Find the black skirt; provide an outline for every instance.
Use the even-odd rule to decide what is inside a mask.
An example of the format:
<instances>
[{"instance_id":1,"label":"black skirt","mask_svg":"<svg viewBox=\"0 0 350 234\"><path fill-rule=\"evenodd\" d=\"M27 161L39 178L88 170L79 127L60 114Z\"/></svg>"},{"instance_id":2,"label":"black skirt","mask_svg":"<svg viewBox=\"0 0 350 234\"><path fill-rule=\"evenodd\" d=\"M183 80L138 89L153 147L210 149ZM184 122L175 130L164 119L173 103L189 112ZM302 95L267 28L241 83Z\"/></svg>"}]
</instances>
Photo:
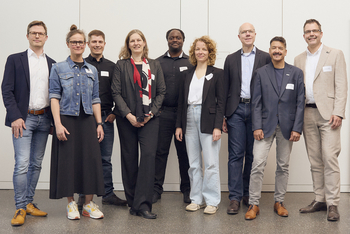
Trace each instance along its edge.
<instances>
[{"instance_id":1,"label":"black skirt","mask_svg":"<svg viewBox=\"0 0 350 234\"><path fill-rule=\"evenodd\" d=\"M70 134L66 134L68 141L59 141L56 135L56 130L53 134L51 160L50 185L50 199L59 199L63 197L69 197L74 195L74 193L85 194L94 194L101 196L105 194L102 165L102 162L99 143L97 137L96 124L94 116L85 114L84 110L81 107L79 116L71 116L61 115L61 121L63 126L67 129Z\"/></svg>"}]
</instances>

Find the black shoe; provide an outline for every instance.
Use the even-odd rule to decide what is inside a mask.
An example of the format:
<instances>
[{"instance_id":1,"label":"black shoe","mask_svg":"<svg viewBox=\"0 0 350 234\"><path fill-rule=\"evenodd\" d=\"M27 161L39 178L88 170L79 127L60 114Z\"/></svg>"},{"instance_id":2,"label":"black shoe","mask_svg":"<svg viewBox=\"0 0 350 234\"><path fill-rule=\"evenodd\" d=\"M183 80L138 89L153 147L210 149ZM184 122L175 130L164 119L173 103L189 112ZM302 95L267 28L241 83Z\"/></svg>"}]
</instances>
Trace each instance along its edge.
<instances>
[{"instance_id":1,"label":"black shoe","mask_svg":"<svg viewBox=\"0 0 350 234\"><path fill-rule=\"evenodd\" d=\"M249 208L249 196L243 196L242 199L242 203Z\"/></svg>"},{"instance_id":2,"label":"black shoe","mask_svg":"<svg viewBox=\"0 0 350 234\"><path fill-rule=\"evenodd\" d=\"M152 213L149 211L138 211L137 214L139 216L141 216L146 219L156 219L157 217L157 215L153 213Z\"/></svg>"},{"instance_id":3,"label":"black shoe","mask_svg":"<svg viewBox=\"0 0 350 234\"><path fill-rule=\"evenodd\" d=\"M79 209L77 210L82 211L83 207L83 206L85 203L85 195L81 196L79 196L78 203L77 202L78 208Z\"/></svg>"},{"instance_id":4,"label":"black shoe","mask_svg":"<svg viewBox=\"0 0 350 234\"><path fill-rule=\"evenodd\" d=\"M133 210L135 209L130 208L129 212L131 215L138 216L137 211Z\"/></svg>"},{"instance_id":5,"label":"black shoe","mask_svg":"<svg viewBox=\"0 0 350 234\"><path fill-rule=\"evenodd\" d=\"M190 191L185 191L183 194L183 199L184 203L191 203L190 195Z\"/></svg>"},{"instance_id":6,"label":"black shoe","mask_svg":"<svg viewBox=\"0 0 350 234\"><path fill-rule=\"evenodd\" d=\"M123 206L127 205L127 201L119 198L120 197L117 197L113 192L113 194L105 198L102 198L102 204L106 205L110 205Z\"/></svg>"},{"instance_id":7,"label":"black shoe","mask_svg":"<svg viewBox=\"0 0 350 234\"><path fill-rule=\"evenodd\" d=\"M157 193L159 192L154 192L152 199L152 203L154 204L155 203L160 199L161 199L161 194Z\"/></svg>"}]
</instances>

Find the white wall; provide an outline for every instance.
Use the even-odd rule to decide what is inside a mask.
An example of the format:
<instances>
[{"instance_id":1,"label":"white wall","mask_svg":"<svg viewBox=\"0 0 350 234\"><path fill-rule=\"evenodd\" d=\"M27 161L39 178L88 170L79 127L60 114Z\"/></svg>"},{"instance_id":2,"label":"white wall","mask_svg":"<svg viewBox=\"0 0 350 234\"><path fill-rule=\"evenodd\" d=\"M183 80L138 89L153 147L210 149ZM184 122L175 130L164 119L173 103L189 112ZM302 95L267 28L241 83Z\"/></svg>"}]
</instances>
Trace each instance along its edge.
<instances>
[{"instance_id":1,"label":"white wall","mask_svg":"<svg viewBox=\"0 0 350 234\"><path fill-rule=\"evenodd\" d=\"M157 0L147 1L137 0L131 1L113 0L63 0L59 1L37 0L15 0L11 1L3 1L0 10L0 17L2 37L0 39L0 74L3 74L6 59L9 54L24 51L29 46L25 36L28 23L33 20L43 20L47 25L49 38L45 46L46 53L57 61L62 61L68 56L69 52L65 44L65 38L71 24L75 24L87 33L94 29L99 29L105 32L107 44L105 50L105 57L117 62L119 52L124 42L126 34L132 29L136 28L141 30L145 34L150 51L150 57L155 58L164 53L168 47L164 36L168 29L176 27L182 29L186 35L184 48L187 53L192 41L197 37L208 34L218 43L218 53L216 65L222 68L226 56L240 48L241 44L237 37L238 27L245 22L250 22L254 24L257 33L256 42L257 47L266 51L269 47L269 40L277 34L286 37L288 54L286 58L287 62L293 64L294 57L306 49L306 44L302 37L302 26L306 19L315 18L319 20L324 32L323 41L326 45L343 50L347 63L350 64L350 16L346 10L350 8L350 3L342 0L333 0L331 6L327 0L312 0L308 1L296 0L253 0L249 1L237 0ZM289 191L312 191L312 183L309 166L303 139L294 144L290 164ZM11 134L11 129L0 124L0 145L1 153L0 176L0 189L12 189L12 176L14 164ZM349 146L348 142L350 130L349 121L345 118L342 129L342 151L339 157L339 162L341 169L341 191L350 192L350 173ZM164 189L174 191L179 190L179 177L176 153L172 143L168 164ZM271 150L266 168L263 188L266 192L274 190L275 154L275 144ZM222 145L220 153L220 170L222 190L227 192L227 134L222 136ZM119 139L116 131L116 137L112 159L115 189L122 190L120 167ZM51 137L49 137L38 188L49 189L49 180ZM3 105L0 105L0 122L4 123L6 110ZM349 118L349 108L347 108L347 117ZM85 55L89 52L87 48Z\"/></svg>"}]
</instances>

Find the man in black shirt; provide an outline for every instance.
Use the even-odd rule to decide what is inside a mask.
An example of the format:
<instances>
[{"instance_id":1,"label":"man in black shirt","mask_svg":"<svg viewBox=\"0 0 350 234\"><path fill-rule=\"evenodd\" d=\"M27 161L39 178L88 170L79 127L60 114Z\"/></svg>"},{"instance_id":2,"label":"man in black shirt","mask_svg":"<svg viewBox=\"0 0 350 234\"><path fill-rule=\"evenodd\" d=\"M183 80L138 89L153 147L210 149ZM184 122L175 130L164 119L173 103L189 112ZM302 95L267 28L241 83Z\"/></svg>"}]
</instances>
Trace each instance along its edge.
<instances>
[{"instance_id":1,"label":"man in black shirt","mask_svg":"<svg viewBox=\"0 0 350 234\"><path fill-rule=\"evenodd\" d=\"M97 68L99 76L99 96L101 100L101 108L104 134L104 140L100 143L100 147L102 159L103 173L104 178L105 194L102 198L102 204L110 204L120 206L124 206L127 204L126 200L122 200L115 195L113 191L112 167L111 160L114 138L114 127L113 123L115 119L114 106L111 90L111 85L114 71L115 63L103 57L103 53L106 42L105 41L105 34L99 30L93 30L88 35L88 44L91 54L84 60ZM83 197L79 197L78 206L84 201Z\"/></svg>"},{"instance_id":2,"label":"man in black shirt","mask_svg":"<svg viewBox=\"0 0 350 234\"><path fill-rule=\"evenodd\" d=\"M160 198L163 191L163 186L168 155L172 138L176 130L175 126L177 114L178 99L181 73L191 67L188 57L182 50L182 48L185 37L184 33L179 29L171 29L166 34L169 50L163 55L156 59L160 62L164 74L164 78L166 86L166 94L161 109L160 121L159 126L158 145L155 164L155 172L154 193L152 202L155 203ZM184 202L188 203L192 202L189 197L190 189L190 183L188 174L189 164L186 150L185 141L180 142L174 137L175 146L177 151L181 181L180 189L183 194Z\"/></svg>"}]
</instances>

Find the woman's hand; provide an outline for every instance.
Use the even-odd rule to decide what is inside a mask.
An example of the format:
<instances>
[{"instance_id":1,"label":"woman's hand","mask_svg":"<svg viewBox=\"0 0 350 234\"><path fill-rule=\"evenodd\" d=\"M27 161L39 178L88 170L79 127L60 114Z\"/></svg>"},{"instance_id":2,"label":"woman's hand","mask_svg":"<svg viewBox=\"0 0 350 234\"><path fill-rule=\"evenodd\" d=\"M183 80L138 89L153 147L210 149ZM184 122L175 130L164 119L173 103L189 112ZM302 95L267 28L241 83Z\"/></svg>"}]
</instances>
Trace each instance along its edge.
<instances>
[{"instance_id":1,"label":"woman's hand","mask_svg":"<svg viewBox=\"0 0 350 234\"><path fill-rule=\"evenodd\" d=\"M103 127L100 125L98 125L97 128L97 137L99 140L100 143L104 138L104 134Z\"/></svg>"},{"instance_id":2,"label":"woman's hand","mask_svg":"<svg viewBox=\"0 0 350 234\"><path fill-rule=\"evenodd\" d=\"M134 115L130 113L126 115L126 117L132 125L133 126L138 128L144 126L144 122L140 123L141 122L137 122L136 116L134 116Z\"/></svg>"},{"instance_id":3,"label":"woman's hand","mask_svg":"<svg viewBox=\"0 0 350 234\"><path fill-rule=\"evenodd\" d=\"M175 135L177 140L181 142L182 142L183 137L182 128L176 128L176 132Z\"/></svg>"},{"instance_id":4,"label":"woman's hand","mask_svg":"<svg viewBox=\"0 0 350 234\"><path fill-rule=\"evenodd\" d=\"M152 118L150 117L145 117L143 122L140 124L144 124L141 126L143 126Z\"/></svg>"},{"instance_id":5,"label":"woman's hand","mask_svg":"<svg viewBox=\"0 0 350 234\"><path fill-rule=\"evenodd\" d=\"M69 134L68 135L70 134L66 128L61 124L58 124L54 127L56 127L56 133L58 140L63 141L67 141L67 138L65 134Z\"/></svg>"},{"instance_id":6,"label":"woman's hand","mask_svg":"<svg viewBox=\"0 0 350 234\"><path fill-rule=\"evenodd\" d=\"M216 127L213 131L213 142L216 141L218 141L221 137L221 130L217 128Z\"/></svg>"}]
</instances>

